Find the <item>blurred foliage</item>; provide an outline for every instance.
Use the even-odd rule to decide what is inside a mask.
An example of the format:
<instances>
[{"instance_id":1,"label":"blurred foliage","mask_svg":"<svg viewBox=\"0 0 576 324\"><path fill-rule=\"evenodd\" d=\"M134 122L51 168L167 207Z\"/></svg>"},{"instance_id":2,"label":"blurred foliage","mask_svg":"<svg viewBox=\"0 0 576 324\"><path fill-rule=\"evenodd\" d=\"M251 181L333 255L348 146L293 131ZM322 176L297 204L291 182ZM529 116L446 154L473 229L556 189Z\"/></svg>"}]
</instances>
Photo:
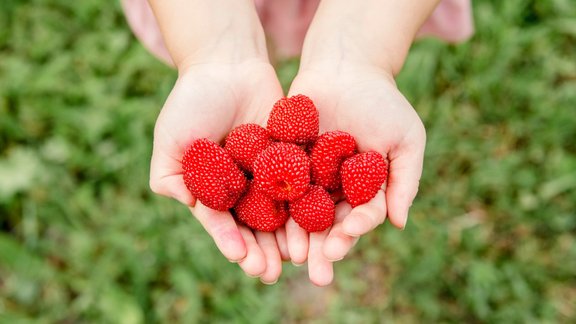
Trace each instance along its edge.
<instances>
[{"instance_id":1,"label":"blurred foliage","mask_svg":"<svg viewBox=\"0 0 576 324\"><path fill-rule=\"evenodd\" d=\"M467 44L449 45L430 39L416 43L397 82L427 124L428 140L424 174L406 231L399 232L387 223L362 239L348 258L336 265L336 282L328 288L316 288L307 281L306 269L286 265L280 282L271 288L247 277L221 256L210 239L188 212L174 201L152 195L147 186L153 122L175 79L175 73L151 57L132 37L117 2L46 0L3 0L0 4L0 323L144 322L295 322L312 320L337 323L406 322L576 322L576 24L576 6L572 0L530 1L474 1L477 33ZM296 72L297 60L280 65L278 71L285 87Z\"/></svg>"}]
</instances>

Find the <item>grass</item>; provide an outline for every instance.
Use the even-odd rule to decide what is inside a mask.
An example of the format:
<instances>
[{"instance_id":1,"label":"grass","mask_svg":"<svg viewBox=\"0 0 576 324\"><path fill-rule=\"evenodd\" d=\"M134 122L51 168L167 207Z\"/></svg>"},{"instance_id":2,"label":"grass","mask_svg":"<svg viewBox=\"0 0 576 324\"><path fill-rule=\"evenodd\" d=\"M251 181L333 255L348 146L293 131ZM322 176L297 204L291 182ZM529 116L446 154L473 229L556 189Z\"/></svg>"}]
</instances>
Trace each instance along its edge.
<instances>
[{"instance_id":1,"label":"grass","mask_svg":"<svg viewBox=\"0 0 576 324\"><path fill-rule=\"evenodd\" d=\"M470 42L455 46L429 39L416 43L397 82L419 113L427 127L428 139L424 174L406 231L400 232L385 224L362 239L348 258L336 265L336 284L321 289L308 284L305 269L286 265L280 282L271 288L249 278L222 257L200 225L178 203L152 194L146 186L154 120L174 81L175 73L150 57L129 33L117 2L47 0L28 1L4 0L0 6L0 323L145 322L244 322L259 323L312 321L342 323L403 322L570 322L576 320L576 71L576 8L571 0L531 1L475 1L476 34ZM295 72L297 61L279 66L279 75L286 86Z\"/></svg>"}]
</instances>

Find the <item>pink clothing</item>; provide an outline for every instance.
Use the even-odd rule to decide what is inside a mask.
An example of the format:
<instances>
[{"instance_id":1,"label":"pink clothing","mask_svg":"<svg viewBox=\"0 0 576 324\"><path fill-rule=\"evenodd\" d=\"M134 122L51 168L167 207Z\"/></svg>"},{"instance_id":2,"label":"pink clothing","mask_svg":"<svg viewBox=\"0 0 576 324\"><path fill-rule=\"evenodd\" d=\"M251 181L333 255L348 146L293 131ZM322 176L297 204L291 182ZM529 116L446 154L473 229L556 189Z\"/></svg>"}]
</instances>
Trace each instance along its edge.
<instances>
[{"instance_id":1,"label":"pink clothing","mask_svg":"<svg viewBox=\"0 0 576 324\"><path fill-rule=\"evenodd\" d=\"M423 25L420 30L418 36L422 37L429 36L434 36L450 43L457 43L462 42L470 38L474 34L474 29L471 4L470 0L443 0L438 5L433 13Z\"/></svg>"},{"instance_id":2,"label":"pink clothing","mask_svg":"<svg viewBox=\"0 0 576 324\"><path fill-rule=\"evenodd\" d=\"M266 33L273 45L275 55L283 58L297 56L301 51L304 37L318 6L320 0L254 0L257 10ZM437 37L445 41L453 43L464 41L470 37L474 31L471 5L470 0L442 0L435 10L422 27L418 35L419 37L432 36ZM146 0L122 0L122 5L129 25L136 36L149 51L164 62L172 65L170 56L165 46L154 16Z\"/></svg>"}]
</instances>

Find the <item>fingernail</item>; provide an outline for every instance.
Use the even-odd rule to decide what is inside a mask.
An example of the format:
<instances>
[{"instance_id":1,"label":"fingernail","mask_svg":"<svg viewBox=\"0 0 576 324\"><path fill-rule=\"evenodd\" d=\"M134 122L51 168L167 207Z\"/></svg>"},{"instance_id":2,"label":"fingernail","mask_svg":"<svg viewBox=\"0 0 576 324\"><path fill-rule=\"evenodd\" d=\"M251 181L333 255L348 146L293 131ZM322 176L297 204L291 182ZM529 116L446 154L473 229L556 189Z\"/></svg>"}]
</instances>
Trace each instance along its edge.
<instances>
[{"instance_id":1,"label":"fingernail","mask_svg":"<svg viewBox=\"0 0 576 324\"><path fill-rule=\"evenodd\" d=\"M337 262L343 260L344 257L342 257L335 259L331 259L327 258L328 261L331 262Z\"/></svg>"},{"instance_id":2,"label":"fingernail","mask_svg":"<svg viewBox=\"0 0 576 324\"><path fill-rule=\"evenodd\" d=\"M229 262L232 263L239 263L243 261L246 257L243 257L243 258L235 260L228 259Z\"/></svg>"},{"instance_id":3,"label":"fingernail","mask_svg":"<svg viewBox=\"0 0 576 324\"><path fill-rule=\"evenodd\" d=\"M293 261L291 261L292 264L297 267L300 267L305 264L303 263L296 263Z\"/></svg>"},{"instance_id":4,"label":"fingernail","mask_svg":"<svg viewBox=\"0 0 576 324\"><path fill-rule=\"evenodd\" d=\"M261 279L260 280L261 282L266 285L272 285L276 283L277 283L278 279L277 279L272 282L267 282Z\"/></svg>"},{"instance_id":5,"label":"fingernail","mask_svg":"<svg viewBox=\"0 0 576 324\"><path fill-rule=\"evenodd\" d=\"M408 217L404 218L404 221L402 225L401 230L405 230L407 223L407 218Z\"/></svg>"}]
</instances>

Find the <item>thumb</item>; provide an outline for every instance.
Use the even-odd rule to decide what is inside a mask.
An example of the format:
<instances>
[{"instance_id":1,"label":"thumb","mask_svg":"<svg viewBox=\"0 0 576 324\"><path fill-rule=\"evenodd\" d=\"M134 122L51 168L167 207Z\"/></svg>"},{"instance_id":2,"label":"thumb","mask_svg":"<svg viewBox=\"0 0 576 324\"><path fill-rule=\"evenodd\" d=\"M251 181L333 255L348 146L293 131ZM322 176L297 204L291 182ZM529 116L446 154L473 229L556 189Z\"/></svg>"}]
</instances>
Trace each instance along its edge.
<instances>
[{"instance_id":1,"label":"thumb","mask_svg":"<svg viewBox=\"0 0 576 324\"><path fill-rule=\"evenodd\" d=\"M413 131L406 138L405 143L389 153L389 160L390 162L388 182L386 190L386 198L388 209L388 216L392 224L399 228L403 229L406 225L409 209L417 193L420 179L422 173L424 153L426 137L424 127L419 123L419 127L413 128Z\"/></svg>"}]
</instances>

